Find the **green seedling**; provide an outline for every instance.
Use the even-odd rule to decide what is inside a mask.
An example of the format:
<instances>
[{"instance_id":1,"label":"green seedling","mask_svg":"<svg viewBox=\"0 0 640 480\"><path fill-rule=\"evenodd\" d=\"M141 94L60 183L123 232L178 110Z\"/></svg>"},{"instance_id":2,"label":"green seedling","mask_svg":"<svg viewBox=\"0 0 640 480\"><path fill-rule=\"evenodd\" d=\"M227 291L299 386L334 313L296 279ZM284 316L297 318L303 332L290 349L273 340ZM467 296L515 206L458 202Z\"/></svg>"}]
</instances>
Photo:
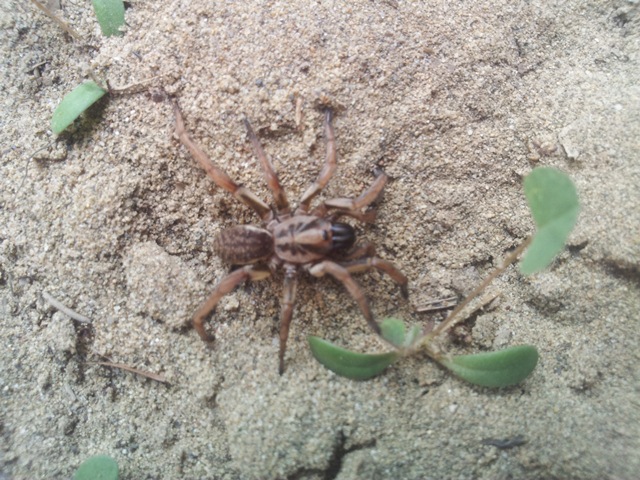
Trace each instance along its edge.
<instances>
[{"instance_id":1,"label":"green seedling","mask_svg":"<svg viewBox=\"0 0 640 480\"><path fill-rule=\"evenodd\" d=\"M87 109L106 94L107 90L101 87L93 81L86 81L78 86L65 96L54 112L51 121L51 126L52 130L55 134L59 134L69 126Z\"/></svg>"},{"instance_id":2,"label":"green seedling","mask_svg":"<svg viewBox=\"0 0 640 480\"><path fill-rule=\"evenodd\" d=\"M79 85L64 97L61 103L55 110L51 120L51 129L57 136L69 126L86 110L109 91L101 87L95 81L88 81ZM122 35L121 29L124 25L124 14L125 10L123 0L93 0L94 11L102 32L104 36ZM79 34L47 7L36 0L30 0L33 4L47 15L74 39L78 41L83 41Z\"/></svg>"},{"instance_id":3,"label":"green seedling","mask_svg":"<svg viewBox=\"0 0 640 480\"><path fill-rule=\"evenodd\" d=\"M104 36L122 35L122 28L125 24L124 15L125 9L123 0L93 0L94 11L99 25ZM45 5L41 4L38 0L31 0L31 3L43 12L48 16L75 40L81 42L83 41L80 35L49 8Z\"/></svg>"},{"instance_id":4,"label":"green seedling","mask_svg":"<svg viewBox=\"0 0 640 480\"><path fill-rule=\"evenodd\" d=\"M52 130L55 134L59 134L72 124L76 119L96 102L106 94L111 97L119 95L134 94L141 92L140 87L161 77L152 77L147 79L121 87L114 87L107 82L107 88L104 88L94 81L86 81L65 96L54 112L51 121L51 126Z\"/></svg>"},{"instance_id":5,"label":"green seedling","mask_svg":"<svg viewBox=\"0 0 640 480\"><path fill-rule=\"evenodd\" d=\"M338 373L342 376L357 380L365 380L373 377L379 374L392 363L399 358L399 354L393 351L379 354L364 354L344 349L318 337L309 336L308 339L313 355L328 369Z\"/></svg>"},{"instance_id":6,"label":"green seedling","mask_svg":"<svg viewBox=\"0 0 640 480\"><path fill-rule=\"evenodd\" d=\"M494 270L466 299L456 306L446 319L430 332L424 333L416 325L408 330L400 319L387 318L381 324L381 338L394 349L388 352L375 354L364 354L349 351L316 337L309 337L312 353L316 359L326 367L339 375L349 378L363 380L378 375L388 366L405 356L422 350L430 357L459 377L473 384L486 387L505 387L521 383L534 369L538 360L538 350L532 345L520 345L497 351L470 355L451 355L442 352L437 341L442 335L464 319L460 314L494 279L519 258L523 251L529 247L520 266L521 273L528 275L537 272L549 265L553 259L563 248L567 238L577 220L579 205L576 189L567 175L553 168L541 167L533 170L524 180L524 190L537 230L533 237L528 238L506 257L502 265Z\"/></svg>"},{"instance_id":7,"label":"green seedling","mask_svg":"<svg viewBox=\"0 0 640 480\"><path fill-rule=\"evenodd\" d=\"M503 387L518 384L528 376L534 369L538 360L538 352L536 348L530 345L520 345L493 352L487 352L470 355L460 355L442 358L440 362L457 376L473 384L488 387Z\"/></svg>"},{"instance_id":8,"label":"green seedling","mask_svg":"<svg viewBox=\"0 0 640 480\"><path fill-rule=\"evenodd\" d=\"M93 5L96 17L100 26L103 35L107 36L122 35L121 29L125 23L124 16L125 10L123 0L93 0Z\"/></svg>"},{"instance_id":9,"label":"green seedling","mask_svg":"<svg viewBox=\"0 0 640 480\"><path fill-rule=\"evenodd\" d=\"M119 476L119 469L116 461L111 457L103 455L97 455L88 458L83 462L73 476L73 480L118 480Z\"/></svg>"},{"instance_id":10,"label":"green seedling","mask_svg":"<svg viewBox=\"0 0 640 480\"><path fill-rule=\"evenodd\" d=\"M527 276L545 268L564 247L565 241L577 221L579 210L576 189L569 177L552 168L541 167L533 170L524 180L524 190L537 230L532 242L520 265L521 272Z\"/></svg>"}]
</instances>

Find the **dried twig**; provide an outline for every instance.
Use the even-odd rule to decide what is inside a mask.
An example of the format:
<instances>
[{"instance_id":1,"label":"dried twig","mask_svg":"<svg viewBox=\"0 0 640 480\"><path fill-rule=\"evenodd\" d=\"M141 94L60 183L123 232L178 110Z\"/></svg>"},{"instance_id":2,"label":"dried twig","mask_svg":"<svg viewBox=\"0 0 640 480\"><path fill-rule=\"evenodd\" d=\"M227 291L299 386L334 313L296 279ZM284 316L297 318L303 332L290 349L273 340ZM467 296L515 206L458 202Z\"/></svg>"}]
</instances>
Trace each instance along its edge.
<instances>
[{"instance_id":1,"label":"dried twig","mask_svg":"<svg viewBox=\"0 0 640 480\"><path fill-rule=\"evenodd\" d=\"M164 77L164 75L158 75L140 81L131 83L126 85L122 87L117 87L110 85L107 80L107 88L111 94L132 94L139 93L145 89L138 89L138 87L141 87L153 81ZM98 82L94 77L94 81Z\"/></svg>"},{"instance_id":2,"label":"dried twig","mask_svg":"<svg viewBox=\"0 0 640 480\"><path fill-rule=\"evenodd\" d=\"M77 41L82 42L81 36L66 23L50 10L46 7L36 0L30 0L33 4L48 16L61 28Z\"/></svg>"},{"instance_id":3,"label":"dried twig","mask_svg":"<svg viewBox=\"0 0 640 480\"><path fill-rule=\"evenodd\" d=\"M109 362L98 361L96 362L86 362L89 364L93 364L116 368L134 373L142 376L162 383L171 384L164 376L132 367L125 364Z\"/></svg>"},{"instance_id":4,"label":"dried twig","mask_svg":"<svg viewBox=\"0 0 640 480\"><path fill-rule=\"evenodd\" d=\"M499 449L509 449L526 444L527 442L526 438L522 435L517 435L511 438L500 439L492 438L486 438L481 440L481 444L493 446Z\"/></svg>"},{"instance_id":5,"label":"dried twig","mask_svg":"<svg viewBox=\"0 0 640 480\"><path fill-rule=\"evenodd\" d=\"M91 323L92 320L72 310L54 298L49 294L45 291L42 291L42 296L46 302L52 306L72 319L82 323Z\"/></svg>"},{"instance_id":6,"label":"dried twig","mask_svg":"<svg viewBox=\"0 0 640 480\"><path fill-rule=\"evenodd\" d=\"M433 312L437 311L444 310L455 307L458 299L457 296L453 296L430 301L416 307L416 311L420 313Z\"/></svg>"}]
</instances>

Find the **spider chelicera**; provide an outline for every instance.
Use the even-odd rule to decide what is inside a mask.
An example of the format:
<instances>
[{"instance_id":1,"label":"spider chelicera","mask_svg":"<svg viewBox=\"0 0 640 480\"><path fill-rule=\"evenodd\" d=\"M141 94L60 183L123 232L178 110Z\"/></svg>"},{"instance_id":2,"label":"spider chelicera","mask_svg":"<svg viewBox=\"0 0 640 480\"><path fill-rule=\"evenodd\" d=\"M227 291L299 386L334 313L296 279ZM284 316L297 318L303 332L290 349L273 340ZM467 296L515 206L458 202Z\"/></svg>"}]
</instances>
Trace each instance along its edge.
<instances>
[{"instance_id":1,"label":"spider chelicera","mask_svg":"<svg viewBox=\"0 0 640 480\"><path fill-rule=\"evenodd\" d=\"M173 102L177 137L217 186L229 192L238 200L251 208L261 218L261 227L246 225L236 226L221 232L214 242L215 251L225 262L239 267L222 279L193 316L193 326L204 341L211 342L214 338L205 329L204 321L211 314L222 297L230 292L243 281L265 279L278 269L285 271L279 337L279 373L283 373L287 339L294 308L298 271L303 270L318 278L328 273L341 283L357 303L369 326L379 335L381 329L375 320L363 291L350 274L375 268L389 275L401 288L403 295L407 297L407 279L393 263L377 257L372 246L366 245L352 249L355 242L355 231L351 225L336 221L341 217L351 217L363 222L374 222L375 211L369 207L381 194L388 178L384 172L379 171L371 186L356 198L340 198L327 200L312 208L311 202L327 184L336 170L336 144L330 108L325 111L324 124L327 151L324 165L318 177L304 193L295 209L291 207L271 162L265 153L250 124L245 119L245 125L255 153L261 164L268 186L274 196L274 208L270 207L246 188L237 184L206 155L187 133L179 106Z\"/></svg>"}]
</instances>

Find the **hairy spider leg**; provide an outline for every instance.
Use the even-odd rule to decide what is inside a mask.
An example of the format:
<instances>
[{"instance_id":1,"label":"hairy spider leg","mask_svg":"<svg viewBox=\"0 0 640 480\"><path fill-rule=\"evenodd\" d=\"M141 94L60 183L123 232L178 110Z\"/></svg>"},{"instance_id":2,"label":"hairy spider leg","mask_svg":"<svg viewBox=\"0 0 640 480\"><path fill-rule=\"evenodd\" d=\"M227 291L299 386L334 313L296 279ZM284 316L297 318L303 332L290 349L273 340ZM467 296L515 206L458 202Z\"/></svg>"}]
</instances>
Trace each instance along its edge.
<instances>
[{"instance_id":1,"label":"hairy spider leg","mask_svg":"<svg viewBox=\"0 0 640 480\"><path fill-rule=\"evenodd\" d=\"M267 278L271 275L271 270L258 267L254 265L246 265L232 272L221 280L207 299L198 309L194 315L192 323L202 340L209 343L213 341L214 337L206 332L204 325L204 321L213 311L222 297L229 293L241 283L247 280L257 281Z\"/></svg>"},{"instance_id":2,"label":"hairy spider leg","mask_svg":"<svg viewBox=\"0 0 640 480\"><path fill-rule=\"evenodd\" d=\"M271 161L265 152L260 143L248 120L245 117L244 123L255 154L259 160L263 170L268 186L273 194L277 212L280 215L285 215L290 213L290 206L286 194L279 181Z\"/></svg>"},{"instance_id":3,"label":"hairy spider leg","mask_svg":"<svg viewBox=\"0 0 640 480\"><path fill-rule=\"evenodd\" d=\"M309 267L308 270L310 274L316 277L322 277L327 273L343 284L347 291L358 304L363 315L369 325L375 333L380 334L381 332L379 325L374 319L367 300L359 284L355 281L346 268L333 261L325 260Z\"/></svg>"},{"instance_id":4,"label":"hairy spider leg","mask_svg":"<svg viewBox=\"0 0 640 480\"><path fill-rule=\"evenodd\" d=\"M173 104L173 108L176 124L175 131L181 143L188 149L192 156L206 173L214 182L218 186L229 192L237 199L254 210L262 220L267 221L272 217L272 212L270 207L249 190L237 184L221 169L217 166L197 144L195 144L186 131L183 118L178 104L174 99Z\"/></svg>"},{"instance_id":5,"label":"hairy spider leg","mask_svg":"<svg viewBox=\"0 0 640 480\"><path fill-rule=\"evenodd\" d=\"M282 302L281 309L281 317L279 335L279 374L282 375L284 371L284 359L289 332L289 329L293 314L295 305L295 299L297 283L297 270L295 266L291 265L285 265L285 271Z\"/></svg>"},{"instance_id":6,"label":"hairy spider leg","mask_svg":"<svg viewBox=\"0 0 640 480\"><path fill-rule=\"evenodd\" d=\"M313 198L320 193L332 177L337 167L337 158L335 134L332 123L332 110L326 109L325 114L324 126L326 145L326 156L324 165L317 178L302 196L297 210L295 214L307 214L310 204Z\"/></svg>"},{"instance_id":7,"label":"hairy spider leg","mask_svg":"<svg viewBox=\"0 0 640 480\"><path fill-rule=\"evenodd\" d=\"M340 264L350 273L357 273L369 271L374 268L386 274L399 285L402 294L404 298L408 298L408 279L392 262L376 257L368 257Z\"/></svg>"},{"instance_id":8,"label":"hairy spider leg","mask_svg":"<svg viewBox=\"0 0 640 480\"><path fill-rule=\"evenodd\" d=\"M338 198L328 200L320 204L313 209L311 215L326 217L331 209L337 209L336 217L343 215L350 216L366 223L372 223L375 219L376 211L372 210L363 213L362 209L374 203L381 195L388 180L388 176L384 172L380 171L374 181L361 195L354 199L350 198Z\"/></svg>"}]
</instances>

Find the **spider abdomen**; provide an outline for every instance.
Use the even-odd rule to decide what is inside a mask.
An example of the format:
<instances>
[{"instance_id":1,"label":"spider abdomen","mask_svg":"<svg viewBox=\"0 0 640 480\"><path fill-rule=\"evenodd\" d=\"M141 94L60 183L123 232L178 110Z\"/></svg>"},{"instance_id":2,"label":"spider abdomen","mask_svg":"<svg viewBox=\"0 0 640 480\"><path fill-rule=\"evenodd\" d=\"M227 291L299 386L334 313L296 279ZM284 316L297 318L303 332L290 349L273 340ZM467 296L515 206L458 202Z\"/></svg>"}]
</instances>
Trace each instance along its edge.
<instances>
[{"instance_id":1,"label":"spider abdomen","mask_svg":"<svg viewBox=\"0 0 640 480\"><path fill-rule=\"evenodd\" d=\"M214 250L224 261L233 265L247 265L268 259L273 254L274 246L273 236L267 230L248 225L243 225L230 228L223 231L214 239Z\"/></svg>"}]
</instances>

